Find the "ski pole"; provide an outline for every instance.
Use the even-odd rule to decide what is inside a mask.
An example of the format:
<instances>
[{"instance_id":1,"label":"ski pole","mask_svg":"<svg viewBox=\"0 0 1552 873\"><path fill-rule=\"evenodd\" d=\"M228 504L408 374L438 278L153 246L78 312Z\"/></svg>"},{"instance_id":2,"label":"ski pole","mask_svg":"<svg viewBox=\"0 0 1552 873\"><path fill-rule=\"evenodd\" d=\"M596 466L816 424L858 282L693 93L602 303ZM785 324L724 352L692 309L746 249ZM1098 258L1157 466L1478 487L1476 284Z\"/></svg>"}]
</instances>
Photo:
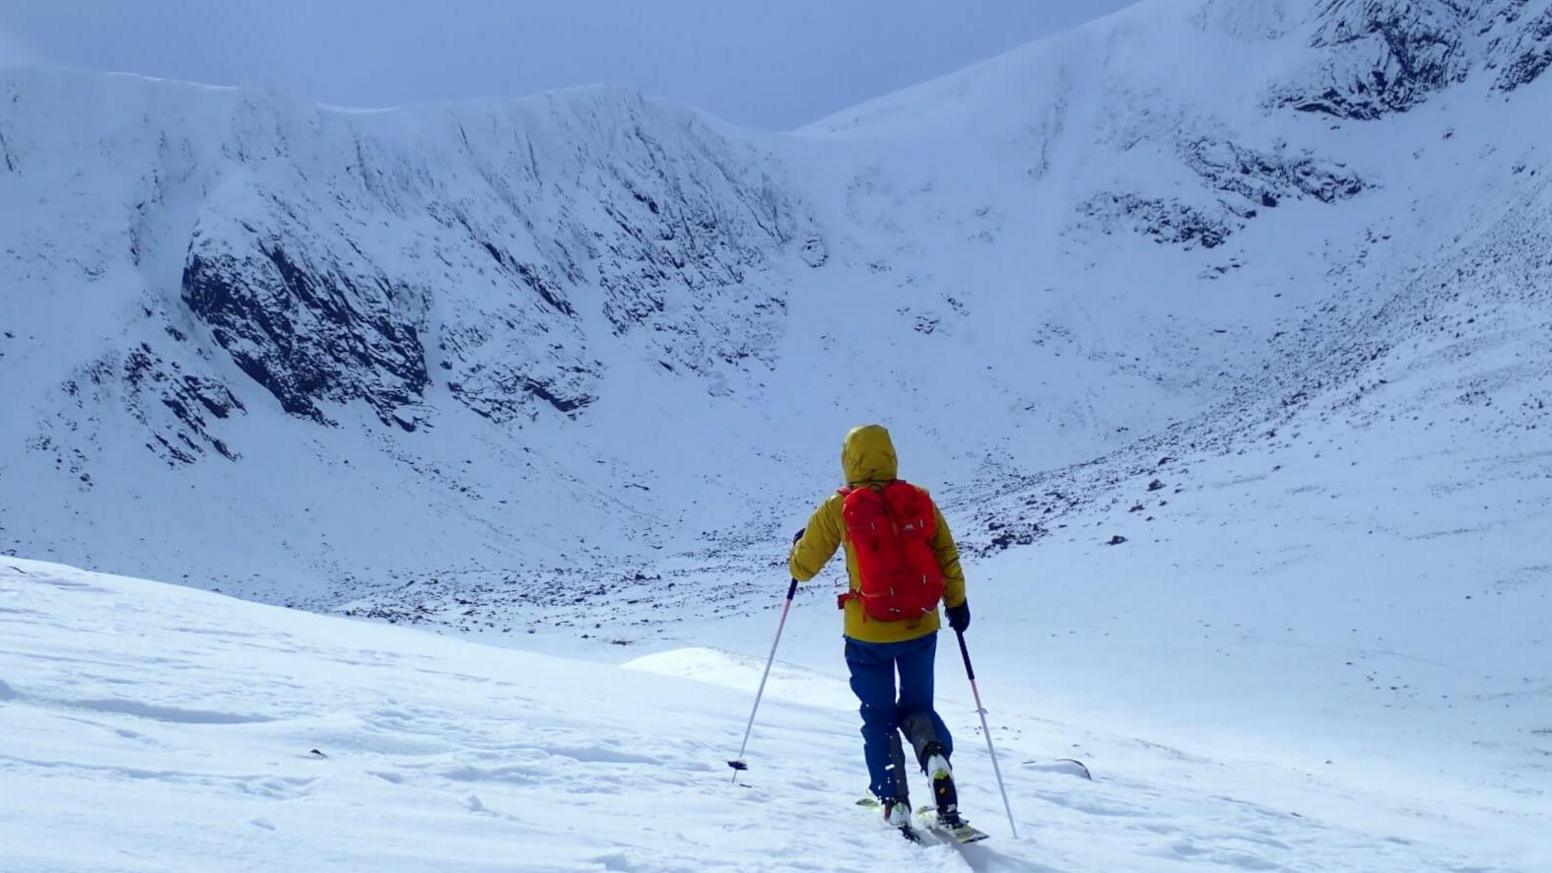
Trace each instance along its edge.
<instances>
[{"instance_id":1,"label":"ski pole","mask_svg":"<svg viewBox=\"0 0 1552 873\"><path fill-rule=\"evenodd\" d=\"M982 703L976 679L963 632L956 630L958 642L971 688L986 740L994 772L1009 821L1013 837L1018 838L1016 825L987 722L987 712Z\"/></svg>"},{"instance_id":2,"label":"ski pole","mask_svg":"<svg viewBox=\"0 0 1552 873\"><path fill-rule=\"evenodd\" d=\"M743 760L754 721L773 662L774 658L799 582L795 578L791 580L773 644L757 692L738 756L727 763L734 771L732 780L736 783L738 772L749 769L747 763Z\"/></svg>"}]
</instances>

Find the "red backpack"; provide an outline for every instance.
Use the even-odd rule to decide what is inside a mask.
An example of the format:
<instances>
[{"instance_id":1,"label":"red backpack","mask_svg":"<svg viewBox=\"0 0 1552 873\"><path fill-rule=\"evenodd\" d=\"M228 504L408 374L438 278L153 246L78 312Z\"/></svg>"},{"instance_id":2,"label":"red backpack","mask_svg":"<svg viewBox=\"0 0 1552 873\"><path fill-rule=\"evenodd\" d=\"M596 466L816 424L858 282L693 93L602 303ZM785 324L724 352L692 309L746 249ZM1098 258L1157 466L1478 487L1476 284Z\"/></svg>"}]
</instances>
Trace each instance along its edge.
<instances>
[{"instance_id":1,"label":"red backpack","mask_svg":"<svg viewBox=\"0 0 1552 873\"><path fill-rule=\"evenodd\" d=\"M859 599L866 617L881 621L913 621L935 611L944 591L942 572L931 544L936 532L936 510L926 491L898 479L878 489L870 487L840 489L844 499L843 515L846 538L852 544L859 576L859 589L840 596L838 605L843 608L847 600Z\"/></svg>"}]
</instances>

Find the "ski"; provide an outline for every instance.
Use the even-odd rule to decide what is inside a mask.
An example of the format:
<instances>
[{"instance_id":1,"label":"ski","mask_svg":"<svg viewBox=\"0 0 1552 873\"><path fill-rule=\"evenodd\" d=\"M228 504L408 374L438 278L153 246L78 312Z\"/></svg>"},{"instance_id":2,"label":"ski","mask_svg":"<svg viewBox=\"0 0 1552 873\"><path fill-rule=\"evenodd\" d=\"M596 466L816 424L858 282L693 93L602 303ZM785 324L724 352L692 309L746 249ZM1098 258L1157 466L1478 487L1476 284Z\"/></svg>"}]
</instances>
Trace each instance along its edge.
<instances>
[{"instance_id":1,"label":"ski","mask_svg":"<svg viewBox=\"0 0 1552 873\"><path fill-rule=\"evenodd\" d=\"M962 818L956 823L945 822L939 818L936 808L931 806L925 806L917 809L917 818L924 828L946 839L961 845L969 844L988 839L989 835L972 826Z\"/></svg>"},{"instance_id":2,"label":"ski","mask_svg":"<svg viewBox=\"0 0 1552 873\"><path fill-rule=\"evenodd\" d=\"M929 832L944 840L962 845L966 845L989 839L990 835L972 826L962 818L954 825L939 820L936 808L932 806L922 806L916 810L916 818L920 828L909 825L899 829L902 835L913 843L925 844L921 831ZM879 802L870 796L857 800L857 806L873 809L881 809Z\"/></svg>"}]
</instances>

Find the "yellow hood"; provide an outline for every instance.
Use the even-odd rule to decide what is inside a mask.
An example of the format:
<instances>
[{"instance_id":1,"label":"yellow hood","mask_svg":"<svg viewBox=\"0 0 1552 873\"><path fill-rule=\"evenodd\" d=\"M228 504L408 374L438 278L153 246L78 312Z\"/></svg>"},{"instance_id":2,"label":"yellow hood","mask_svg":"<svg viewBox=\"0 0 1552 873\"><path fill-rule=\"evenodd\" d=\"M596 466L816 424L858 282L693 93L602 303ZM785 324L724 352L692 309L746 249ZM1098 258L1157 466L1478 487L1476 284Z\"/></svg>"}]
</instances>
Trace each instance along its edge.
<instances>
[{"instance_id":1,"label":"yellow hood","mask_svg":"<svg viewBox=\"0 0 1552 873\"><path fill-rule=\"evenodd\" d=\"M841 461L847 485L859 485L870 482L888 482L897 478L898 467L897 456L888 431L881 425L871 424L854 428L848 433L844 441Z\"/></svg>"}]
</instances>

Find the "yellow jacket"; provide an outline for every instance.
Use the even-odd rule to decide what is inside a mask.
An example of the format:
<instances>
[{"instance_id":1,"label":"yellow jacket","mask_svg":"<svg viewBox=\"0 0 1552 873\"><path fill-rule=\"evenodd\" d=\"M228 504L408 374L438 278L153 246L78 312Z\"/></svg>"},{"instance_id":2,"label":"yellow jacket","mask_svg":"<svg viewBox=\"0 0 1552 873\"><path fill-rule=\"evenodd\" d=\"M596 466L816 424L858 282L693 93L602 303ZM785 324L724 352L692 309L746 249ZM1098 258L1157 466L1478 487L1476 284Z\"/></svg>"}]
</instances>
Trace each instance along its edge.
<instances>
[{"instance_id":1,"label":"yellow jacket","mask_svg":"<svg viewBox=\"0 0 1552 873\"><path fill-rule=\"evenodd\" d=\"M790 574L800 582L806 582L817 575L839 547L843 546L851 591L858 592L860 585L856 561L852 546L845 536L843 511L844 499L838 492L826 499L812 515L801 538L794 544L789 560ZM842 466L848 486L855 487L884 484L897 479L897 459L888 430L878 425L867 425L850 430L843 443ZM937 612L909 621L882 621L865 616L858 598L845 601L844 636L863 642L899 642L918 638L939 631L940 620ZM937 530L932 545L943 574L945 587L943 602L948 606L957 606L965 601L965 582L954 540L941 512L936 511Z\"/></svg>"}]
</instances>

